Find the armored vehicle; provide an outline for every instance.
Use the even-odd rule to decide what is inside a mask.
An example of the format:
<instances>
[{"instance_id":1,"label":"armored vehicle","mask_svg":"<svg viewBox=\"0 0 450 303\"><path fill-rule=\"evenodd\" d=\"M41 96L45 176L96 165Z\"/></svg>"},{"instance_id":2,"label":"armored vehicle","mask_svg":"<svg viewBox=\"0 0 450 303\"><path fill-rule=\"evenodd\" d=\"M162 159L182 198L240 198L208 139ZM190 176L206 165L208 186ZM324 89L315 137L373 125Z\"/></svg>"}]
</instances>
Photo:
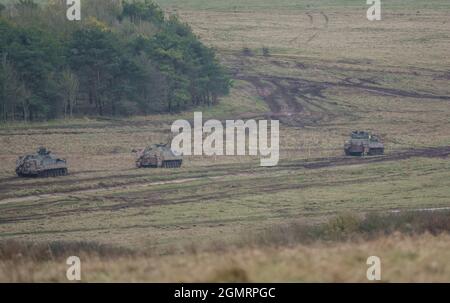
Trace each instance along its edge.
<instances>
[{"instance_id":1,"label":"armored vehicle","mask_svg":"<svg viewBox=\"0 0 450 303\"><path fill-rule=\"evenodd\" d=\"M137 152L136 167L141 168L179 168L182 166L183 158L174 154L169 145L170 144L155 144L148 147L143 150Z\"/></svg>"},{"instance_id":2,"label":"armored vehicle","mask_svg":"<svg viewBox=\"0 0 450 303\"><path fill-rule=\"evenodd\" d=\"M377 136L364 131L353 131L350 140L345 143L344 149L347 156L362 156L367 155L371 156L378 155L383 155L385 149L384 145Z\"/></svg>"},{"instance_id":3,"label":"armored vehicle","mask_svg":"<svg viewBox=\"0 0 450 303\"><path fill-rule=\"evenodd\" d=\"M41 147L35 154L30 154L19 158L16 163L16 172L19 177L50 177L63 176L68 174L67 162L63 159L57 157L45 148Z\"/></svg>"}]
</instances>

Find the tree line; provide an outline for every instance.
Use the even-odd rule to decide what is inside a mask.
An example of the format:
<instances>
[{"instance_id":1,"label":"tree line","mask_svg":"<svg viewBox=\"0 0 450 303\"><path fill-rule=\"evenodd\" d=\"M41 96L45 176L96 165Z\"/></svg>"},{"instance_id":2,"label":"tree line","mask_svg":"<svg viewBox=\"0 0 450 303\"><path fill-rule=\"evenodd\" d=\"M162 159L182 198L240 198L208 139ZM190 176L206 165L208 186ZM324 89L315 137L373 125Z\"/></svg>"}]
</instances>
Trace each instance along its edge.
<instances>
[{"instance_id":1,"label":"tree line","mask_svg":"<svg viewBox=\"0 0 450 303\"><path fill-rule=\"evenodd\" d=\"M68 21L66 17L66 0L50 0L43 6L31 0L19 0L7 5L0 5L0 121L22 120L28 121L87 115L113 116L122 115L143 115L155 113L175 112L199 105L214 105L220 96L229 94L230 80L225 70L218 62L214 50L202 44L188 25L182 22L174 15L166 17L161 8L149 0L137 1L101 0L82 2L82 21Z\"/></svg>"}]
</instances>

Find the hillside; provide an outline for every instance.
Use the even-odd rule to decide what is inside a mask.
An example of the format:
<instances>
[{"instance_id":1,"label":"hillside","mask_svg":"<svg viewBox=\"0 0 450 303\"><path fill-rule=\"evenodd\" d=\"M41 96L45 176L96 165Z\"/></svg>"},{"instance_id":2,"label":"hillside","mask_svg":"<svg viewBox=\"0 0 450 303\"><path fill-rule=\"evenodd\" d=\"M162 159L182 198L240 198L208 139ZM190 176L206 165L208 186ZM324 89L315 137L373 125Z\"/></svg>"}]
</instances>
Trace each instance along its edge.
<instances>
[{"instance_id":1,"label":"hillside","mask_svg":"<svg viewBox=\"0 0 450 303\"><path fill-rule=\"evenodd\" d=\"M217 104L190 104L189 109L124 117L78 117L27 123L9 121L0 125L0 240L41 245L56 241L71 243L80 241L140 252L137 260L125 253L106 260L87 254L85 259L88 281L273 281L350 281L365 282L366 258L376 253L387 262L384 282L415 281L449 281L448 254L448 230L409 232L411 224L403 222L406 229L365 239L280 243L270 239L255 246L235 245L256 234L270 234L288 224L319 225L343 213L364 217L373 214L429 214L432 222L450 207L450 61L448 54L450 43L449 2L444 0L420 1L390 1L383 6L383 21L367 21L365 1L348 0L344 1L188 0L158 0L165 14L177 14L181 23L186 22L204 46L213 48L220 66L229 71L232 82L229 93L221 96ZM172 123L179 118L193 120L193 111L202 111L205 119L280 119L280 164L272 168L259 167L259 157L188 156L179 170L136 170L132 149L167 141ZM14 175L15 161L18 156L34 151L41 144L68 160L71 175L57 179L19 179ZM379 135L386 146L385 156L354 158L344 156L343 144L353 130L367 130ZM55 260L40 261L24 259L27 263L18 272L34 270L33 281L62 281L60 274L66 263ZM0 281L23 280L18 276L9 276L3 271ZM447 215L438 226L448 226Z\"/></svg>"}]
</instances>

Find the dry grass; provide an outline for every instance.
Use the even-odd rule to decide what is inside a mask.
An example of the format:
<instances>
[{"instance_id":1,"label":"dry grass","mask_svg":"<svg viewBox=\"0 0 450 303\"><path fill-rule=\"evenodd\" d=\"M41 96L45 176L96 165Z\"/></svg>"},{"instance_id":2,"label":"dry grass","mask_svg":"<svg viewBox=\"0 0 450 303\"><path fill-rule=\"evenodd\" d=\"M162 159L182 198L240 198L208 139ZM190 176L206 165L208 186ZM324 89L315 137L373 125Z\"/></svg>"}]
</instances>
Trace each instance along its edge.
<instances>
[{"instance_id":1,"label":"dry grass","mask_svg":"<svg viewBox=\"0 0 450 303\"><path fill-rule=\"evenodd\" d=\"M192 255L152 257L122 257L111 260L95 257L82 257L82 281L87 282L254 282L366 282L367 258L371 256L379 256L382 261L382 282L450 282L450 235L432 236L428 234L419 236L405 236L396 234L391 236L368 241L330 244L299 245L292 247L241 249L223 253L203 253ZM37 263L30 261L14 262L2 260L0 264L0 282L66 282L65 273L67 268L64 261L57 262L53 261Z\"/></svg>"},{"instance_id":2,"label":"dry grass","mask_svg":"<svg viewBox=\"0 0 450 303\"><path fill-rule=\"evenodd\" d=\"M447 261L449 257L450 237L449 212L438 213L432 212L383 215L370 215L364 218L350 214L346 214L330 219L327 223L311 226L295 224L273 228L258 236L233 245L223 246L210 246L209 249L183 254L153 255L146 251L133 251L110 247L94 243L61 243L35 244L11 241L0 243L0 282L65 282L65 258L72 255L80 256L82 261L82 278L84 282L121 282L125 281L148 282L333 282L367 282L365 275L367 257L376 255L382 259L382 276L384 282L448 282L450 278L450 267Z\"/></svg>"},{"instance_id":3,"label":"dry grass","mask_svg":"<svg viewBox=\"0 0 450 303\"><path fill-rule=\"evenodd\" d=\"M341 214L330 219L328 222L315 225L307 225L303 222L294 222L267 228L263 233L247 237L240 245L247 246L261 247L268 246L291 246L301 244L308 244L320 241L328 242L351 241L368 241L392 235L398 233L409 236L428 234L436 236L443 234L450 234L450 211L422 211L416 212L412 211L410 212L404 212L384 214L376 213L369 213L365 215L357 215L350 213Z\"/></svg>"},{"instance_id":4,"label":"dry grass","mask_svg":"<svg viewBox=\"0 0 450 303\"><path fill-rule=\"evenodd\" d=\"M43 243L21 242L9 240L0 242L0 259L3 261L20 262L24 260L38 263L52 261L64 261L70 255L96 257L105 259L112 258L116 258L122 256L134 256L134 251L93 242L55 242Z\"/></svg>"},{"instance_id":5,"label":"dry grass","mask_svg":"<svg viewBox=\"0 0 450 303\"><path fill-rule=\"evenodd\" d=\"M413 66L427 68L441 68L443 63L449 65L446 49L448 44L450 24L446 20L447 10L424 9L418 14L416 10L406 8L398 9L384 9L382 22L369 22L366 18L366 10L344 6L340 8L276 10L264 11L265 10L229 11L193 10L185 9L177 11L183 19L191 24L202 40L224 51L232 50L237 51L245 47L260 49L264 46L269 48L274 56L281 55L297 56L301 60L313 58L336 61L340 60L352 62L371 62L380 65L397 66ZM328 17L327 22L322 13ZM308 15L313 18L312 24Z\"/></svg>"}]
</instances>

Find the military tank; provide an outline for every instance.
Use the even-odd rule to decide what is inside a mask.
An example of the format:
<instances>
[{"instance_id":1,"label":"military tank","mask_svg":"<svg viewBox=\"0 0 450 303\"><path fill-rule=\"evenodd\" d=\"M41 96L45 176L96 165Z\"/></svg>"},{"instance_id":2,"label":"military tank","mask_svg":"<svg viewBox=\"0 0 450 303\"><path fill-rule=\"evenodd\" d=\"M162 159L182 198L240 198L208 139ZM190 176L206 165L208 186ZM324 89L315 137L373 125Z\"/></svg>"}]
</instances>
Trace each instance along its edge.
<instances>
[{"instance_id":1,"label":"military tank","mask_svg":"<svg viewBox=\"0 0 450 303\"><path fill-rule=\"evenodd\" d=\"M179 168L182 166L183 158L174 154L168 144L154 144L140 151L134 151L137 153L136 168Z\"/></svg>"},{"instance_id":2,"label":"military tank","mask_svg":"<svg viewBox=\"0 0 450 303\"><path fill-rule=\"evenodd\" d=\"M57 157L45 148L41 147L35 154L31 154L23 156L18 159L16 163L16 174L20 177L39 177L43 178L50 177L64 176L68 174L68 169L66 160Z\"/></svg>"},{"instance_id":3,"label":"military tank","mask_svg":"<svg viewBox=\"0 0 450 303\"><path fill-rule=\"evenodd\" d=\"M344 149L347 156L360 156L369 155L367 156L383 155L385 150L384 145L378 137L378 136L370 134L369 132L361 131L352 132L350 140L345 143Z\"/></svg>"}]
</instances>

